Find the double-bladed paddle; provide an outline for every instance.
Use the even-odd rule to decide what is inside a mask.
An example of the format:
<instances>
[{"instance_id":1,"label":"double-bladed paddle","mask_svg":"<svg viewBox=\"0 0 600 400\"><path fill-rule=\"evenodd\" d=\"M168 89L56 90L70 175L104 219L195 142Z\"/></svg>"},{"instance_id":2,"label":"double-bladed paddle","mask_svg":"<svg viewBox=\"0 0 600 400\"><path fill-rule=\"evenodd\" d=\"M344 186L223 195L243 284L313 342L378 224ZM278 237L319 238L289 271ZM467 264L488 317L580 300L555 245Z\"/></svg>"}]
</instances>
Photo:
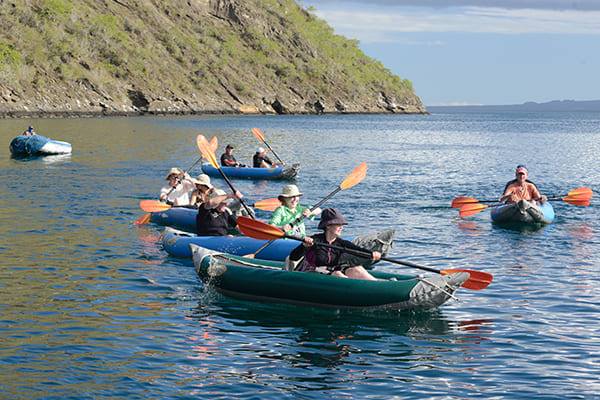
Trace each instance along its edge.
<instances>
[{"instance_id":1,"label":"double-bladed paddle","mask_svg":"<svg viewBox=\"0 0 600 400\"><path fill-rule=\"evenodd\" d=\"M593 191L588 187L582 187L571 191L567 194L556 195L552 196L548 196L548 199L554 199L566 197L574 198L579 197L585 198L589 199L589 198L593 197ZM499 203L498 200L479 200L471 197L463 196L454 198L450 206L453 208L460 208L466 204L481 203Z\"/></svg>"},{"instance_id":2,"label":"double-bladed paddle","mask_svg":"<svg viewBox=\"0 0 600 400\"><path fill-rule=\"evenodd\" d=\"M140 203L140 208L148 213L166 211L174 206L158 201L154 200L141 200ZM278 198L269 198L271 199L266 199L253 204L252 206L259 209L266 211L273 211L282 204Z\"/></svg>"},{"instance_id":3,"label":"double-bladed paddle","mask_svg":"<svg viewBox=\"0 0 600 400\"><path fill-rule=\"evenodd\" d=\"M546 197L548 201L563 201L569 204L580 206L586 206L590 205L590 198L593 197L593 191L588 187L582 187L572 191L565 195L555 195ZM488 206L479 203L483 202L475 203L471 202L465 203L460 207L459 214L462 217L470 216L476 214L489 207L496 207L505 204L504 202L500 202L496 201L494 201L499 204ZM453 208L457 199L462 199L459 197L453 200ZM541 197L532 200L541 200ZM465 198L469 200L473 198Z\"/></svg>"},{"instance_id":4,"label":"double-bladed paddle","mask_svg":"<svg viewBox=\"0 0 600 400\"><path fill-rule=\"evenodd\" d=\"M311 212L319 207L332 197L337 193L342 190L352 187L356 185L362 181L366 175L367 171L367 164L363 161L360 165L355 168L343 181L338 188L337 188L317 204L310 208ZM273 240L271 240L259 248L258 250L251 254L247 255L244 257L253 258L273 242ZM304 219L304 215L300 215L290 224L292 227L296 225Z\"/></svg>"},{"instance_id":5,"label":"double-bladed paddle","mask_svg":"<svg viewBox=\"0 0 600 400\"><path fill-rule=\"evenodd\" d=\"M474 290L479 290L483 289L489 285L493 279L493 275L485 272L465 269L453 269L439 270L424 266L417 265L412 263L381 257L381 260L401 265L407 266L445 275L460 272L467 272L470 276L462 285L463 287ZM257 220L242 216L238 217L238 226L241 232L250 237L262 240L272 240L286 238L303 241L303 239L295 236L285 236L285 233L276 227ZM343 247L315 241L315 245L320 246L337 249L359 256L370 259L372 254L371 250L363 249L359 250L349 249Z\"/></svg>"},{"instance_id":6,"label":"double-bladed paddle","mask_svg":"<svg viewBox=\"0 0 600 400\"><path fill-rule=\"evenodd\" d=\"M252 133L268 147L271 151L277 158L279 161L279 162L283 164L283 162L280 158L274 151L271 147L266 141L261 131L257 128L252 128Z\"/></svg>"},{"instance_id":7,"label":"double-bladed paddle","mask_svg":"<svg viewBox=\"0 0 600 400\"><path fill-rule=\"evenodd\" d=\"M229 179L218 164L217 160L211 145L204 136L200 134L197 137L197 145L201 152L204 158L206 158L213 167L219 170L219 172L233 192L236 192L236 190ZM248 207L241 198L239 201L245 209L249 216L253 214Z\"/></svg>"}]
</instances>

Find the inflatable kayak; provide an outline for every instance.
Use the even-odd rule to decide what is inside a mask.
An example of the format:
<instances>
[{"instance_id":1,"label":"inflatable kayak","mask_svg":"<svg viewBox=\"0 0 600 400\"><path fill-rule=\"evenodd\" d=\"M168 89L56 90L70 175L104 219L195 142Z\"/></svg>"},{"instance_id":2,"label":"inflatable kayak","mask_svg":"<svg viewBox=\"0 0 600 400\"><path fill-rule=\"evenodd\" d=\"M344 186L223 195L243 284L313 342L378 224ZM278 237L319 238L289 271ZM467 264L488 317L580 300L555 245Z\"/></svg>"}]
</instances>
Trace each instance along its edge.
<instances>
[{"instance_id":1,"label":"inflatable kayak","mask_svg":"<svg viewBox=\"0 0 600 400\"><path fill-rule=\"evenodd\" d=\"M71 153L72 147L70 143L50 139L40 135L29 135L31 136L21 135L14 138L11 142L9 148L13 156L18 157L22 157L46 155L67 154Z\"/></svg>"},{"instance_id":2,"label":"inflatable kayak","mask_svg":"<svg viewBox=\"0 0 600 400\"><path fill-rule=\"evenodd\" d=\"M303 306L334 309L402 311L409 310L426 310L442 305L470 276L465 271L442 276L426 277L370 271L371 274L381 280L373 281L340 278L316 273L298 272L286 270L283 262L269 261L238 257L209 250L192 244L193 259L196 271L203 282L226 296L245 300L294 304Z\"/></svg>"},{"instance_id":3,"label":"inflatable kayak","mask_svg":"<svg viewBox=\"0 0 600 400\"><path fill-rule=\"evenodd\" d=\"M162 237L163 248L172 256L186 258L192 258L190 246L192 244L212 250L229 254L241 256L253 254L269 241L256 239L245 236L224 236L220 237L208 236L199 236L180 231L167 227L164 231ZM350 241L361 247L378 251L385 255L391 246L395 230L388 230L380 232L358 236ZM289 239L277 239L257 254L256 258L267 260L284 261L291 251L299 245L300 241ZM355 258L344 254L350 260Z\"/></svg>"},{"instance_id":4,"label":"inflatable kayak","mask_svg":"<svg viewBox=\"0 0 600 400\"><path fill-rule=\"evenodd\" d=\"M271 168L234 167L221 167L221 169L226 176L230 178L261 179L294 179L298 173L301 164L292 164ZM209 164L203 164L202 169L204 173L210 176L222 176L218 169Z\"/></svg>"},{"instance_id":5,"label":"inflatable kayak","mask_svg":"<svg viewBox=\"0 0 600 400\"><path fill-rule=\"evenodd\" d=\"M167 210L151 213L150 222L166 226L170 226L190 232L196 232L196 216L198 212L197 208L177 207L172 207ZM234 215L238 216L242 215L249 216L245 209L239 201L235 201L228 206ZM250 207L250 211L254 212L254 210ZM253 215L250 217L254 217L254 213Z\"/></svg>"},{"instance_id":6,"label":"inflatable kayak","mask_svg":"<svg viewBox=\"0 0 600 400\"><path fill-rule=\"evenodd\" d=\"M543 202L539 206L525 200L519 200L521 201L506 204L492 208L491 211L491 218L494 223L503 224L511 224L515 223L520 224L539 224L543 225L552 223L555 217L554 209L549 201Z\"/></svg>"}]
</instances>

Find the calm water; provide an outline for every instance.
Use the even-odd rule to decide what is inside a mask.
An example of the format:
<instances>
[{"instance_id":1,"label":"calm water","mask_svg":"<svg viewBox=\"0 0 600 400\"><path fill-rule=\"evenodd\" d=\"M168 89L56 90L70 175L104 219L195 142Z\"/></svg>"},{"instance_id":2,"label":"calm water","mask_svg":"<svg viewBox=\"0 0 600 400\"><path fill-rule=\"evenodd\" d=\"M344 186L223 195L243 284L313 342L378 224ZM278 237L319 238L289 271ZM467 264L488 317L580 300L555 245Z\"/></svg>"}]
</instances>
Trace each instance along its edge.
<instances>
[{"instance_id":1,"label":"calm water","mask_svg":"<svg viewBox=\"0 0 600 400\"><path fill-rule=\"evenodd\" d=\"M467 195L482 199L496 199L518 163L527 163L532 181L547 195L562 194L584 185L600 191L600 114L441 114L429 116L229 117L1 120L0 138L6 149L0 160L1 179L0 236L0 398L112 399L219 398L262 399L301 398L443 399L600 398L600 306L598 198L588 208L555 201L556 224L537 231L513 231L491 226L488 210L463 220L449 205L454 196ZM313 205L335 189L362 160L368 163L368 175L359 185L336 194L327 204L339 208L350 222L346 236L392 227L398 231L390 257L440 269L464 267L493 273L495 281L483 291L459 290L458 298L431 312L399 314L326 311L232 300L214 293L197 279L191 261L171 258L159 247L159 226L134 227L131 223L143 215L138 200L156 197L169 167L189 168L200 155L195 145L195 135L218 136L221 151L226 143L234 143L237 159L246 163L260 142L249 131L256 126L282 159L303 164L297 183L304 194L302 204ZM73 143L71 156L16 160L9 158L8 142L31 123L38 133ZM285 182L233 181L250 203L278 195ZM382 263L377 269L422 272Z\"/></svg>"}]
</instances>

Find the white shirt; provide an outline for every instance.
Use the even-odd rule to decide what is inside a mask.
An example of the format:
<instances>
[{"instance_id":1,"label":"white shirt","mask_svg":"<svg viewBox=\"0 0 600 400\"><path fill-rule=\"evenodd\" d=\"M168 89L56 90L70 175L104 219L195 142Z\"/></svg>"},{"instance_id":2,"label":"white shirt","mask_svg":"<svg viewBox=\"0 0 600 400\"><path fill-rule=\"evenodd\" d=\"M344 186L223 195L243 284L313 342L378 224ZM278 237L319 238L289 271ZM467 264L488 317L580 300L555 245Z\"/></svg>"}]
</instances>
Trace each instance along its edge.
<instances>
[{"instance_id":1,"label":"white shirt","mask_svg":"<svg viewBox=\"0 0 600 400\"><path fill-rule=\"evenodd\" d=\"M189 192L194 189L194 183L187 179L183 179L180 183L175 186L175 188L168 185L162 188L160 192L160 197L170 192L167 197L167 200L171 202L176 206L183 206L190 205Z\"/></svg>"}]
</instances>

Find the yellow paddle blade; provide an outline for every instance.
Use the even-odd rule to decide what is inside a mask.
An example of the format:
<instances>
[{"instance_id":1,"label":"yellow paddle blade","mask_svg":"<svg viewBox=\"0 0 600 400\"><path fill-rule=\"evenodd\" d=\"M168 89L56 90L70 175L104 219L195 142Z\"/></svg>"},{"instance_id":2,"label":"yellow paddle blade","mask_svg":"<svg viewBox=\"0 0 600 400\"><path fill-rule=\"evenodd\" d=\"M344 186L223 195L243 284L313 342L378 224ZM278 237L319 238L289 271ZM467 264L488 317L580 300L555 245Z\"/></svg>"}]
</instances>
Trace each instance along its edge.
<instances>
[{"instance_id":1,"label":"yellow paddle blade","mask_svg":"<svg viewBox=\"0 0 600 400\"><path fill-rule=\"evenodd\" d=\"M283 204L281 202L278 198L272 198L264 200L258 202L253 205L256 208L266 211L273 211Z\"/></svg>"},{"instance_id":2,"label":"yellow paddle blade","mask_svg":"<svg viewBox=\"0 0 600 400\"><path fill-rule=\"evenodd\" d=\"M208 160L211 165L215 168L220 169L217 162L216 158L210 144L204 136L200 134L197 137L197 145L202 154L204 158Z\"/></svg>"},{"instance_id":3,"label":"yellow paddle blade","mask_svg":"<svg viewBox=\"0 0 600 400\"><path fill-rule=\"evenodd\" d=\"M588 187L583 187L576 189L568 193L568 197L572 197L575 196L589 198L593 197L593 191Z\"/></svg>"},{"instance_id":4,"label":"yellow paddle blade","mask_svg":"<svg viewBox=\"0 0 600 400\"><path fill-rule=\"evenodd\" d=\"M467 204L461 207L459 211L459 215L462 217L470 216L478 213L486 208L488 208L488 206L478 203L474 204Z\"/></svg>"},{"instance_id":5,"label":"yellow paddle blade","mask_svg":"<svg viewBox=\"0 0 600 400\"><path fill-rule=\"evenodd\" d=\"M252 128L252 133L260 140L264 142L265 140L263 135L259 129L257 128Z\"/></svg>"},{"instance_id":6,"label":"yellow paddle blade","mask_svg":"<svg viewBox=\"0 0 600 400\"><path fill-rule=\"evenodd\" d=\"M150 213L153 212L158 212L167 210L171 208L171 205L159 201L153 200L144 200L140 201L140 207L145 211Z\"/></svg>"},{"instance_id":7,"label":"yellow paddle blade","mask_svg":"<svg viewBox=\"0 0 600 400\"><path fill-rule=\"evenodd\" d=\"M134 222L134 225L145 225L149 223L151 217L151 213L147 213L140 218Z\"/></svg>"},{"instance_id":8,"label":"yellow paddle blade","mask_svg":"<svg viewBox=\"0 0 600 400\"><path fill-rule=\"evenodd\" d=\"M461 197L457 197L452 201L451 206L453 208L460 208L464 205L467 204L478 203L478 200L472 197L460 196Z\"/></svg>"},{"instance_id":9,"label":"yellow paddle blade","mask_svg":"<svg viewBox=\"0 0 600 400\"><path fill-rule=\"evenodd\" d=\"M355 168L344 180L339 187L343 190L354 186L359 183L365 178L367 171L367 165L364 160L360 165Z\"/></svg>"},{"instance_id":10,"label":"yellow paddle blade","mask_svg":"<svg viewBox=\"0 0 600 400\"><path fill-rule=\"evenodd\" d=\"M574 197L568 196L562 199L562 200L570 204L578 206L587 206L591 204L591 202L589 198L581 198L577 196Z\"/></svg>"},{"instance_id":11,"label":"yellow paddle blade","mask_svg":"<svg viewBox=\"0 0 600 400\"><path fill-rule=\"evenodd\" d=\"M252 238L263 240L269 240L283 238L285 233L278 228L260 221L247 217L243 216L239 216L237 221L239 230L245 235Z\"/></svg>"},{"instance_id":12,"label":"yellow paddle blade","mask_svg":"<svg viewBox=\"0 0 600 400\"><path fill-rule=\"evenodd\" d=\"M214 136L209 143L210 143L210 147L213 152L215 152L218 148L218 140L217 136Z\"/></svg>"}]
</instances>

